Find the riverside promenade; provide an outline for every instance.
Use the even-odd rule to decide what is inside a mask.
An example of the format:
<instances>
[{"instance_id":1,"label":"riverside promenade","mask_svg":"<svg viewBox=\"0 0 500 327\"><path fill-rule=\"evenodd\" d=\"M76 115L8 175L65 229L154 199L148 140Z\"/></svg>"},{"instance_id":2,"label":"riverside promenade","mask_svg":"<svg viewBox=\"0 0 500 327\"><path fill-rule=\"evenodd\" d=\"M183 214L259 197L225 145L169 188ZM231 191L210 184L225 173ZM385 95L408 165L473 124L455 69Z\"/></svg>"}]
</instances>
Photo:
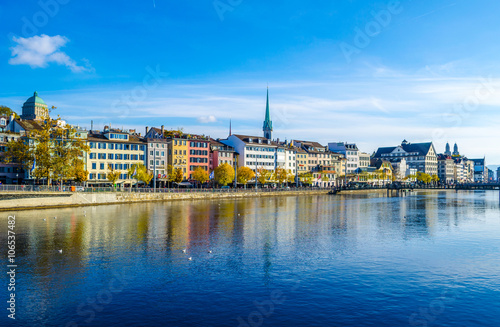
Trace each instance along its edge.
<instances>
[{"instance_id":1,"label":"riverside promenade","mask_svg":"<svg viewBox=\"0 0 500 327\"><path fill-rule=\"evenodd\" d=\"M102 187L74 187L66 186L62 188L58 187L36 186L2 185L0 189L0 211L6 211L29 210L49 208L106 205L126 203L133 203L188 200L203 200L260 197L313 195L327 195L331 188L317 188L313 187L291 188L225 189L157 189L147 188L117 189ZM349 188L341 188L339 194L346 194L386 192L389 197L389 187L385 186L380 187L360 188L353 187ZM455 190L455 187L447 187L428 186L411 188L415 191L444 190Z\"/></svg>"},{"instance_id":2,"label":"riverside promenade","mask_svg":"<svg viewBox=\"0 0 500 327\"><path fill-rule=\"evenodd\" d=\"M155 193L151 188L128 189L98 188L85 188L77 191L65 186L62 190L58 187L50 187L14 186L2 186L0 190L0 211L25 210L64 207L86 206L162 201L189 200L218 199L237 198L260 197L289 196L320 194L327 194L330 189L314 188L305 188L289 189L285 188L275 189L268 188L256 189L157 189Z\"/></svg>"}]
</instances>

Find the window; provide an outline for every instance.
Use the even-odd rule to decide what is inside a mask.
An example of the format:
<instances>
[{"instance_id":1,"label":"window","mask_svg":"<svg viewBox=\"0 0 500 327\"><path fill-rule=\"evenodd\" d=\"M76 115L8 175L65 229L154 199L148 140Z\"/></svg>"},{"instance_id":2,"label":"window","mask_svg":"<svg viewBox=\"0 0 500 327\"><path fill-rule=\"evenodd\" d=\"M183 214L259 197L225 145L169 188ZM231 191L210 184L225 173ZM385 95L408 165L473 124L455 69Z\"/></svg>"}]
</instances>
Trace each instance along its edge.
<instances>
[{"instance_id":1,"label":"window","mask_svg":"<svg viewBox=\"0 0 500 327\"><path fill-rule=\"evenodd\" d=\"M104 163L100 163L100 170L104 170L105 168L104 169L105 165Z\"/></svg>"},{"instance_id":2,"label":"window","mask_svg":"<svg viewBox=\"0 0 500 327\"><path fill-rule=\"evenodd\" d=\"M96 169L96 163L92 163L92 169Z\"/></svg>"},{"instance_id":3,"label":"window","mask_svg":"<svg viewBox=\"0 0 500 327\"><path fill-rule=\"evenodd\" d=\"M90 153L89 158L92 159L96 159L96 153Z\"/></svg>"},{"instance_id":4,"label":"window","mask_svg":"<svg viewBox=\"0 0 500 327\"><path fill-rule=\"evenodd\" d=\"M110 153L109 155L108 153L108 159L112 160L114 156L112 156L114 155Z\"/></svg>"}]
</instances>

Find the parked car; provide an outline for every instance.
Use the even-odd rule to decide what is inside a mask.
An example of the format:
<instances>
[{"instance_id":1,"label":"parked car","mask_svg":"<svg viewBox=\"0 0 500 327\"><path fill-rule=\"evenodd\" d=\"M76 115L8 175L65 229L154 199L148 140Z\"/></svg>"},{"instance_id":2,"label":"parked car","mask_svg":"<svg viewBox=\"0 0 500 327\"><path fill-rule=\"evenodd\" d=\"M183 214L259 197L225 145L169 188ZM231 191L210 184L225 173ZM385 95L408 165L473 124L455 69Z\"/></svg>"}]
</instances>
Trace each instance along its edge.
<instances>
[{"instance_id":1,"label":"parked car","mask_svg":"<svg viewBox=\"0 0 500 327\"><path fill-rule=\"evenodd\" d=\"M83 192L84 191L84 187L82 186L76 186L75 189L75 191L79 192Z\"/></svg>"}]
</instances>

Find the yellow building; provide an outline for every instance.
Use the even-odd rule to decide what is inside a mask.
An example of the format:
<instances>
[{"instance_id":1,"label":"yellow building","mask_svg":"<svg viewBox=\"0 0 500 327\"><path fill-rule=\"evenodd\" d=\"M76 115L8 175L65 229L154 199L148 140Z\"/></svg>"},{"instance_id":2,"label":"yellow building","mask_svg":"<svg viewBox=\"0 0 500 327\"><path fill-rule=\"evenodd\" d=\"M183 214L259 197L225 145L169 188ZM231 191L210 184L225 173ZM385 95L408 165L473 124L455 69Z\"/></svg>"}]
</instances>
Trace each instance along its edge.
<instances>
[{"instance_id":1,"label":"yellow building","mask_svg":"<svg viewBox=\"0 0 500 327\"><path fill-rule=\"evenodd\" d=\"M88 184L95 185L110 183L107 179L107 174L112 170L121 172L120 178L116 183L124 186L128 186L138 182L128 176L128 171L132 165L140 163L145 164L146 144L144 139L137 135L117 130L105 128L104 132L89 131L87 141L91 151L87 155L87 170L89 173Z\"/></svg>"},{"instance_id":2,"label":"yellow building","mask_svg":"<svg viewBox=\"0 0 500 327\"><path fill-rule=\"evenodd\" d=\"M188 175L187 167L188 153L188 142L187 138L179 137L175 137L168 140L168 164L173 166L174 170L179 168L182 170L184 179L187 179Z\"/></svg>"}]
</instances>

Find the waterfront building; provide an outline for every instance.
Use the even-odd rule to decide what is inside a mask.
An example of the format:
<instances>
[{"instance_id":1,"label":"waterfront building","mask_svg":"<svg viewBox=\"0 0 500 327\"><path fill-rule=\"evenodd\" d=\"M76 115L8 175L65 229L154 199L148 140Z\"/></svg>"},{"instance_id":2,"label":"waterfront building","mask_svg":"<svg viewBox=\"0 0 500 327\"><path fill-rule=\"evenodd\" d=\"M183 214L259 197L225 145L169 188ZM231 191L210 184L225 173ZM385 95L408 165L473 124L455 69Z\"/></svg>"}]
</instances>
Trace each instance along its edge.
<instances>
[{"instance_id":1,"label":"waterfront building","mask_svg":"<svg viewBox=\"0 0 500 327\"><path fill-rule=\"evenodd\" d=\"M37 92L35 91L33 96L27 99L22 108L22 115L19 117L24 120L38 120L42 121L49 117L49 112L48 107L44 100L39 97Z\"/></svg>"},{"instance_id":2,"label":"waterfront building","mask_svg":"<svg viewBox=\"0 0 500 327\"><path fill-rule=\"evenodd\" d=\"M13 141L17 141L21 136L21 134L2 130L0 133L0 182L3 184L20 184L25 176L25 172L22 168L20 164L16 163L6 163L2 160L3 154L7 151L8 143Z\"/></svg>"},{"instance_id":3,"label":"waterfront building","mask_svg":"<svg viewBox=\"0 0 500 327\"><path fill-rule=\"evenodd\" d=\"M359 167L359 150L356 144L352 143L340 142L335 142L331 143L328 143L328 148L330 151L343 154L346 159L346 164L347 174L353 174Z\"/></svg>"},{"instance_id":4,"label":"waterfront building","mask_svg":"<svg viewBox=\"0 0 500 327\"><path fill-rule=\"evenodd\" d=\"M457 164L453 158L449 155L443 154L438 154L437 158L438 160L438 176L441 182L445 184L453 184L455 181L460 179L456 179L457 171L457 166L464 167L460 164ZM463 175L463 172L459 174Z\"/></svg>"},{"instance_id":5,"label":"waterfront building","mask_svg":"<svg viewBox=\"0 0 500 327\"><path fill-rule=\"evenodd\" d=\"M391 162L387 160L379 158L372 158L370 162L370 166L375 168L378 173L378 182L384 184L388 183L392 181L393 173L393 168Z\"/></svg>"},{"instance_id":6,"label":"waterfront building","mask_svg":"<svg viewBox=\"0 0 500 327\"><path fill-rule=\"evenodd\" d=\"M285 166L284 168L291 174L296 175L297 173L297 169L296 164L297 166L297 161L296 148L291 145L291 143L288 143L284 142L283 147L284 147L285 155Z\"/></svg>"},{"instance_id":7,"label":"waterfront building","mask_svg":"<svg viewBox=\"0 0 500 327\"><path fill-rule=\"evenodd\" d=\"M188 141L188 154L187 158L188 164L188 173L187 173L189 180L192 180L192 175L195 170L200 167L209 173L209 165L210 139L208 136L189 134L191 135L187 135Z\"/></svg>"},{"instance_id":8,"label":"waterfront building","mask_svg":"<svg viewBox=\"0 0 500 327\"><path fill-rule=\"evenodd\" d=\"M164 185L167 180L168 176L168 168L167 170L168 162L168 143L165 137L164 132L164 126L162 125L160 129L153 127L148 130L148 127L146 127L145 139L147 144L146 159L146 165L147 169L151 171L156 177L156 183L160 182L160 185ZM151 181L154 182L154 179Z\"/></svg>"},{"instance_id":9,"label":"waterfront building","mask_svg":"<svg viewBox=\"0 0 500 327\"><path fill-rule=\"evenodd\" d=\"M167 140L168 146L168 165L171 165L174 170L179 169L183 172L183 179L187 179L188 175L188 141L187 136L183 134L177 134Z\"/></svg>"},{"instance_id":10,"label":"waterfront building","mask_svg":"<svg viewBox=\"0 0 500 327\"><path fill-rule=\"evenodd\" d=\"M308 172L308 153L303 149L299 147L294 146L296 157L297 175L303 174Z\"/></svg>"},{"instance_id":11,"label":"waterfront building","mask_svg":"<svg viewBox=\"0 0 500 327\"><path fill-rule=\"evenodd\" d=\"M368 153L360 152L359 153L359 168L364 168L369 167L370 163L370 156Z\"/></svg>"},{"instance_id":12,"label":"waterfront building","mask_svg":"<svg viewBox=\"0 0 500 327\"><path fill-rule=\"evenodd\" d=\"M481 158L483 159L471 159L474 163L474 182L487 182L488 180L488 169L486 166L485 162L485 158Z\"/></svg>"},{"instance_id":13,"label":"waterfront building","mask_svg":"<svg viewBox=\"0 0 500 327\"><path fill-rule=\"evenodd\" d=\"M238 167L246 166L256 171L261 167L270 171L274 171L276 167L276 156L278 145L277 143L267 138L263 137L233 134L224 140L220 140L221 143L233 147L238 155Z\"/></svg>"},{"instance_id":14,"label":"waterfront building","mask_svg":"<svg viewBox=\"0 0 500 327\"><path fill-rule=\"evenodd\" d=\"M398 158L405 158L409 168L413 168L420 172L426 173L430 175L437 175L438 171L437 156L432 142L424 143L410 143L405 140L400 145L392 147L382 147L377 150L373 158L381 159Z\"/></svg>"},{"instance_id":15,"label":"waterfront building","mask_svg":"<svg viewBox=\"0 0 500 327\"><path fill-rule=\"evenodd\" d=\"M135 185L137 181L127 174L132 165L141 163L147 165L146 158L147 148L147 144L146 140L138 135L105 126L104 131L89 131L87 139L90 150L87 154L87 169L89 172L88 185L99 185L111 183L107 179L107 174L112 171L121 171L120 177L116 183L125 186Z\"/></svg>"},{"instance_id":16,"label":"waterfront building","mask_svg":"<svg viewBox=\"0 0 500 327\"><path fill-rule=\"evenodd\" d=\"M212 171L219 166L226 163L233 167L235 163L236 153L233 147L227 145L219 141L221 140L210 139L209 167L209 171Z\"/></svg>"}]
</instances>

